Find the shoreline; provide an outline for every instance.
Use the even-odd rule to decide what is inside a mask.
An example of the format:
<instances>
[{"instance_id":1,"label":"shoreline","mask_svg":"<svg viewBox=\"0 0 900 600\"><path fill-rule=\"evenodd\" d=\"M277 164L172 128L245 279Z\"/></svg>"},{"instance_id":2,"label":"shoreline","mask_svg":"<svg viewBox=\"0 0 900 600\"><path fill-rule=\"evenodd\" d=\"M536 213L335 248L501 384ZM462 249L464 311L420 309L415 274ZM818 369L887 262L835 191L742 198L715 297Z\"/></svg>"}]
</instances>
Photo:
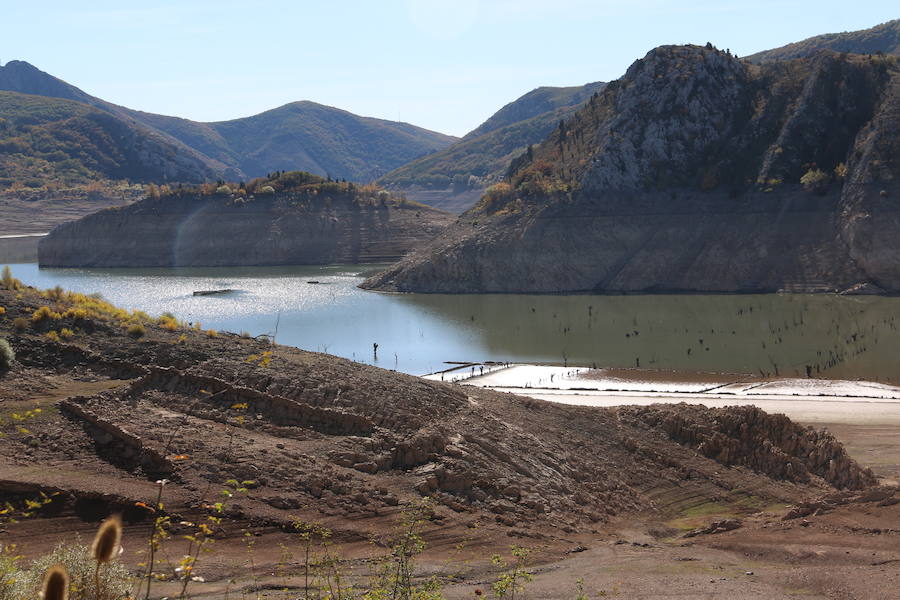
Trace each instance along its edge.
<instances>
[{"instance_id":1,"label":"shoreline","mask_svg":"<svg viewBox=\"0 0 900 600\"><path fill-rule=\"evenodd\" d=\"M567 404L604 407L661 403L688 403L716 407L753 404L768 412L779 412L803 423L895 424L900 426L900 387L867 381L785 378L762 378L739 374L691 373L551 366L515 363L489 364L469 363L455 369L426 375L422 378L484 388Z\"/></svg>"}]
</instances>

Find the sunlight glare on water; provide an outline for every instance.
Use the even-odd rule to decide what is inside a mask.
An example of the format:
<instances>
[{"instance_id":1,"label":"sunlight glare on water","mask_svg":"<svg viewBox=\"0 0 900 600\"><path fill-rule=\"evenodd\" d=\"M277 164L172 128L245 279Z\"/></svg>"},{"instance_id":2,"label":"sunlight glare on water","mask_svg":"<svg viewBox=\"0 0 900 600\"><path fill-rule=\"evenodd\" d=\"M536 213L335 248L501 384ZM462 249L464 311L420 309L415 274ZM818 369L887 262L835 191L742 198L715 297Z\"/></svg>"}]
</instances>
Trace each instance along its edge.
<instances>
[{"instance_id":1,"label":"sunlight glare on water","mask_svg":"<svg viewBox=\"0 0 900 600\"><path fill-rule=\"evenodd\" d=\"M820 295L641 295L627 296L382 294L364 291L356 287L375 266L332 266L148 269L41 269L34 264L12 265L14 276L42 289L55 286L86 293L98 292L117 305L158 315L169 311L182 320L223 331L273 334L278 323L277 342L420 375L448 367L447 362L499 361L739 373L786 376L813 376L895 382L900 378L900 326L894 318L900 310L900 298ZM194 290L235 289L225 295L193 296ZM372 344L378 343L377 361Z\"/></svg>"}]
</instances>

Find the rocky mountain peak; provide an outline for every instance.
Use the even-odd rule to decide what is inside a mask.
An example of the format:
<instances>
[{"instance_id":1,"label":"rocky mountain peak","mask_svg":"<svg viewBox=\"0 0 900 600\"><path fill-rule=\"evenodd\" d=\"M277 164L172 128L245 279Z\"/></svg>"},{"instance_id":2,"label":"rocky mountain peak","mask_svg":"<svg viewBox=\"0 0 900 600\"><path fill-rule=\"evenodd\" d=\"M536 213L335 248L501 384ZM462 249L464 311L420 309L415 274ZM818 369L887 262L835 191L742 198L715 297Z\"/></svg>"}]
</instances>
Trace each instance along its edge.
<instances>
[{"instance_id":1,"label":"rocky mountain peak","mask_svg":"<svg viewBox=\"0 0 900 600\"><path fill-rule=\"evenodd\" d=\"M684 183L691 178L696 157L715 151L731 134L731 126L738 115L746 111L747 66L729 54L696 46L665 46L653 50L633 64L603 100L593 103L601 109L612 108L615 112L592 132L586 132L592 137L593 155L581 185L588 190L642 189L659 181Z\"/></svg>"}]
</instances>

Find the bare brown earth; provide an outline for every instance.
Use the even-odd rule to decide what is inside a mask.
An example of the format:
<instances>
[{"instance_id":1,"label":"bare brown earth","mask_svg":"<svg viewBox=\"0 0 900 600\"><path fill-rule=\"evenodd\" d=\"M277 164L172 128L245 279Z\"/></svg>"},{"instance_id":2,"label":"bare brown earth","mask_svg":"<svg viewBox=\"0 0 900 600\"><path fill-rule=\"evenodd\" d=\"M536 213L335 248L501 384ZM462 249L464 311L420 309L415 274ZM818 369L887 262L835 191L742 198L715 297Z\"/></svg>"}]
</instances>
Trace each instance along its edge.
<instances>
[{"instance_id":1,"label":"bare brown earth","mask_svg":"<svg viewBox=\"0 0 900 600\"><path fill-rule=\"evenodd\" d=\"M566 406L504 393L439 383L231 334L211 335L183 328L171 333L148 321L142 339L129 338L118 319L62 317L14 332L11 321L45 304L62 313L71 301L64 296L0 290L0 335L9 339L18 356L12 371L1 376L0 499L18 503L42 492L54 499L34 517L3 525L0 542L15 541L24 555L35 556L62 540L91 537L97 521L111 512L122 512L126 522L124 561L135 567L141 561L150 515L138 502L153 506L161 477L170 480L162 495L176 534L192 533L192 524L212 513L228 480L249 481L246 491L227 501L211 555L203 555L197 571L207 581L191 585L195 597L219 597L258 585L291 589L284 597L298 597L300 541L290 525L298 519L328 526L350 577L362 584L405 505L428 496L434 508L424 530L428 550L419 562L421 575L455 576L445 590L449 598L470 598L497 576L487 557L514 544L530 547L537 576L528 598L575 598L575 581L582 577L589 597L658 598L892 598L896 590L900 548L900 506L895 488L877 487L875 474L852 461L834 437L751 407L715 409L684 405L602 408ZM685 536L722 519L742 519L736 530ZM165 545L165 555L176 562L185 549L178 535ZM56 343L43 334L66 326L76 331L71 339ZM11 418L37 406L44 411L22 422ZM173 594L173 584L162 583L153 594ZM282 577L277 563L285 561L292 576ZM259 359L266 350L274 351L269 365ZM252 570L245 542L253 539ZM730 529L732 520L711 529Z\"/></svg>"},{"instance_id":2,"label":"bare brown earth","mask_svg":"<svg viewBox=\"0 0 900 600\"><path fill-rule=\"evenodd\" d=\"M126 190L117 194L106 193L92 194L78 190L74 190L56 193L36 194L17 194L9 193L0 195L0 235L13 235L47 233L59 224L76 220L84 216L106 208L128 204L137 199L142 193L139 188Z\"/></svg>"}]
</instances>

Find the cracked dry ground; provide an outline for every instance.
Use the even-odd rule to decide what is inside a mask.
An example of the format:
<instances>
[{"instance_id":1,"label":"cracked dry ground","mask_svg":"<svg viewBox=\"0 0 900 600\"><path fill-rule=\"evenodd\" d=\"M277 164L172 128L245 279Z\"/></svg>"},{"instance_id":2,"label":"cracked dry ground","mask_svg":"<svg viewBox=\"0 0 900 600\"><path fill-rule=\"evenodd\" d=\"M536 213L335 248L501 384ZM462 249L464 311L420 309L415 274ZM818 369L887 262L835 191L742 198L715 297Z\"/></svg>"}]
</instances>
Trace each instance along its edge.
<instances>
[{"instance_id":1,"label":"cracked dry ground","mask_svg":"<svg viewBox=\"0 0 900 600\"><path fill-rule=\"evenodd\" d=\"M419 565L422 575L455 575L446 596L466 599L493 577L488 557L515 544L532 547L537 578L528 591L531 598L572 598L579 577L592 597L670 598L897 598L900 549L900 492L879 484L876 475L856 464L832 436L749 407L713 410L689 405L599 409L559 405L513 395L432 382L335 358L226 334L214 338L192 330L167 331L148 323L145 337L132 340L119 323L97 318L32 326L21 332L13 331L12 320L53 301L29 291L0 291L0 335L8 338L17 352L17 364L0 379L0 411L6 416L39 406L43 411L20 430L6 418L0 445L0 493L14 503L38 494L59 492L38 516L5 526L1 541L16 541L27 556L79 535L89 538L98 519L113 511L124 512L126 562L137 564L150 522L137 503L154 504L160 477L172 481L164 490L165 507L175 523L203 518L230 480L251 481L248 492L228 502L214 548L199 568L206 580L193 593L213 598L250 583L243 531L253 533L257 583L280 589L286 582L274 573L285 547L296 546L293 521L318 522L332 530L349 574L367 574L371 557L385 552L381 542L394 530L403 506L428 495L436 507L424 530L428 548ZM76 335L60 343L43 335L49 327L72 327ZM246 360L273 349L272 361ZM177 557L183 549L174 540L167 552Z\"/></svg>"}]
</instances>

